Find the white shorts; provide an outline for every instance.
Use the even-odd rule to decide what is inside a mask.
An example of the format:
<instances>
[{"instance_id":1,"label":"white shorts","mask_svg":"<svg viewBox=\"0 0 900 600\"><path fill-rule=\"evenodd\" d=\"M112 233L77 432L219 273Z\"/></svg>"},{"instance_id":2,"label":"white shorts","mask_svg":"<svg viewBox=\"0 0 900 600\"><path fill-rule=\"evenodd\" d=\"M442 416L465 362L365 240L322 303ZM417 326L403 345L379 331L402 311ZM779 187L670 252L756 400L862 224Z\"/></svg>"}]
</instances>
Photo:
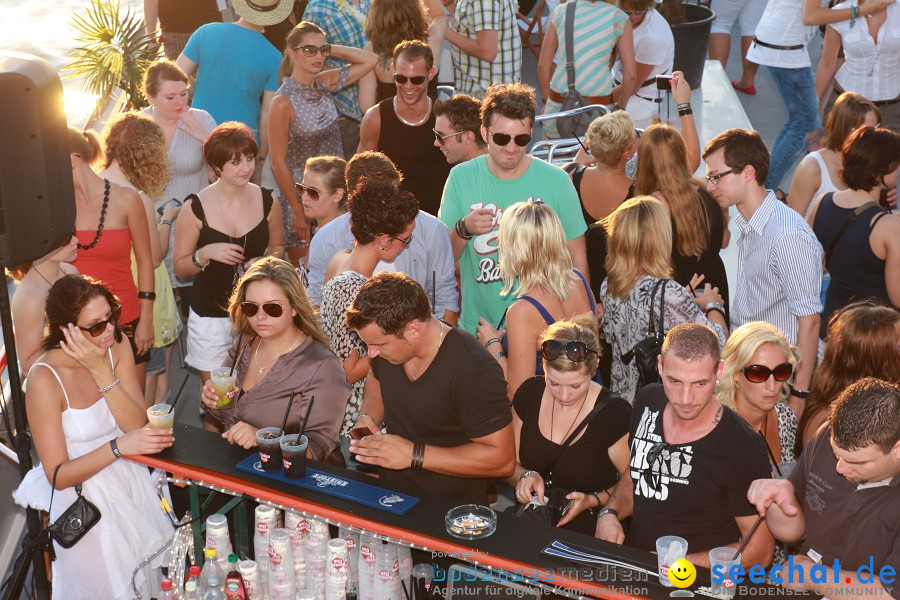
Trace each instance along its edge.
<instances>
[{"instance_id":1,"label":"white shorts","mask_svg":"<svg viewBox=\"0 0 900 600\"><path fill-rule=\"evenodd\" d=\"M187 330L187 355L184 360L190 366L202 371L209 371L223 365L234 339L234 329L230 318L201 317L190 309Z\"/></svg>"},{"instance_id":2,"label":"white shorts","mask_svg":"<svg viewBox=\"0 0 900 600\"><path fill-rule=\"evenodd\" d=\"M740 25L740 36L745 37L753 37L766 6L768 0L716 0L710 5L716 16L711 26L711 33L731 34L734 23L738 21Z\"/></svg>"}]
</instances>

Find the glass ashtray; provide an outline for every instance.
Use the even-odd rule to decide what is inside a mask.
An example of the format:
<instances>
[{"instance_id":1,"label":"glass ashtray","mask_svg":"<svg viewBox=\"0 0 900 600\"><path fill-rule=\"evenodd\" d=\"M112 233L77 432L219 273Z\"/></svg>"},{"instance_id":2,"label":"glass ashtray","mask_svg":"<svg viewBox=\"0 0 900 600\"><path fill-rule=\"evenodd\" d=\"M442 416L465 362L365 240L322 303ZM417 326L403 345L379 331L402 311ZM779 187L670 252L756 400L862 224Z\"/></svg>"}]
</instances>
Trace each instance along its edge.
<instances>
[{"instance_id":1,"label":"glass ashtray","mask_svg":"<svg viewBox=\"0 0 900 600\"><path fill-rule=\"evenodd\" d=\"M456 538L472 540L490 536L496 530L497 516L494 510L487 506L472 504L465 504L452 509L445 515L445 524L447 532Z\"/></svg>"}]
</instances>

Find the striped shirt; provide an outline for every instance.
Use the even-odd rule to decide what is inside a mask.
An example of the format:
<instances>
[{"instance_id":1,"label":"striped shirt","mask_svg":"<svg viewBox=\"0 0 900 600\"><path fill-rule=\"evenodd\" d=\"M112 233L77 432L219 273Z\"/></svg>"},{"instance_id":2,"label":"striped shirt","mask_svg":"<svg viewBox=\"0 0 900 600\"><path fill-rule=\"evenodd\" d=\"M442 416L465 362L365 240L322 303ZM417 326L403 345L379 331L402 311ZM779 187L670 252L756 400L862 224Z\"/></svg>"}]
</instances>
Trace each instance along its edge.
<instances>
[{"instance_id":1,"label":"striped shirt","mask_svg":"<svg viewBox=\"0 0 900 600\"><path fill-rule=\"evenodd\" d=\"M790 343L797 344L798 324L797 318L821 313L823 307L820 300L823 249L810 228L800 215L776 199L771 191L747 222L739 212L735 217L735 223L741 233L737 243L739 249L737 287L731 312L732 329L751 321L765 321L780 328Z\"/></svg>"},{"instance_id":2,"label":"striped shirt","mask_svg":"<svg viewBox=\"0 0 900 600\"><path fill-rule=\"evenodd\" d=\"M451 48L456 92L482 97L491 84L517 82L521 80L521 41L516 18L516 0L458 0L457 6L451 18L451 27L463 36L475 40L479 30L495 30L498 34L498 48L497 55L493 63L481 60L464 52L454 45Z\"/></svg>"}]
</instances>

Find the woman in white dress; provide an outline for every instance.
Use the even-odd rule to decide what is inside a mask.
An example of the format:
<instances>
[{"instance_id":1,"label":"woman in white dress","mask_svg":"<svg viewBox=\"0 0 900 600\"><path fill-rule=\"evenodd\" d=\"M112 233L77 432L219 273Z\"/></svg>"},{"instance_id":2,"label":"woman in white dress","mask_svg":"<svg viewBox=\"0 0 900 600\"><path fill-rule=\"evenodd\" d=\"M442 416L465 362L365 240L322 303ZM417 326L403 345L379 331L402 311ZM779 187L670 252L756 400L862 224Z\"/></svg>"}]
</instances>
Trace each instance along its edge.
<instances>
[{"instance_id":1,"label":"woman in white dress","mask_svg":"<svg viewBox=\"0 0 900 600\"><path fill-rule=\"evenodd\" d=\"M82 484L84 496L99 508L101 519L69 550L54 543L53 597L88 600L133 598L131 576L138 563L173 535L173 529L161 510L146 467L119 458L123 456L158 453L173 444L172 430L147 429L147 419L135 371L133 352L119 329L117 300L105 285L81 275L66 275L51 287L47 300L48 334L43 341L45 352L33 366L29 376L26 404L29 425L41 464L29 472L14 495L17 503L50 512L51 523L76 500L75 485ZM138 591L148 599L158 588L158 570L162 557L138 572L135 581ZM56 470L56 491L50 508L51 482Z\"/></svg>"}]
</instances>

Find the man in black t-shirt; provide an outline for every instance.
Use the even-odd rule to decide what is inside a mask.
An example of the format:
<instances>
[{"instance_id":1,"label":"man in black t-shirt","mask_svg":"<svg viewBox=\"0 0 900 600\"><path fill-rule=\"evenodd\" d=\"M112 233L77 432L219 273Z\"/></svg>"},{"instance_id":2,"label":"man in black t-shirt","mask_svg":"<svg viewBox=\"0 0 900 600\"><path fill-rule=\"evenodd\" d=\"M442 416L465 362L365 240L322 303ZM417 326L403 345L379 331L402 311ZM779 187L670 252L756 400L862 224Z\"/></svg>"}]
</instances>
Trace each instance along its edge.
<instances>
[{"instance_id":1,"label":"man in black t-shirt","mask_svg":"<svg viewBox=\"0 0 900 600\"><path fill-rule=\"evenodd\" d=\"M379 465L381 480L388 486L395 482L416 487L424 493L456 498L467 502L486 503L486 478L508 478L513 472L516 462L511 412L506 396L506 383L498 363L472 335L449 326L433 317L427 296L419 283L404 274L384 272L376 275L363 285L347 314L347 321L367 344L372 369L366 379L364 400L359 418L351 437L358 431L366 437L351 440L350 450L361 463ZM377 433L383 420L388 434Z\"/></svg>"},{"instance_id":2,"label":"man in black t-shirt","mask_svg":"<svg viewBox=\"0 0 900 600\"><path fill-rule=\"evenodd\" d=\"M636 396L632 415L630 469L621 477L607 505L598 515L596 537L621 544L625 538L619 519L633 516L627 544L650 552L655 549L656 538L666 535L679 535L688 541L688 560L697 566L709 566L708 550L722 546L738 547L756 521L756 511L745 497L752 481L770 474L764 441L740 417L714 399L714 389L723 369L717 337L709 328L693 323L684 323L673 328L666 337L658 363L663 383L643 387ZM769 564L773 558L774 540L765 525L760 525L742 552L741 564Z\"/></svg>"}]
</instances>

